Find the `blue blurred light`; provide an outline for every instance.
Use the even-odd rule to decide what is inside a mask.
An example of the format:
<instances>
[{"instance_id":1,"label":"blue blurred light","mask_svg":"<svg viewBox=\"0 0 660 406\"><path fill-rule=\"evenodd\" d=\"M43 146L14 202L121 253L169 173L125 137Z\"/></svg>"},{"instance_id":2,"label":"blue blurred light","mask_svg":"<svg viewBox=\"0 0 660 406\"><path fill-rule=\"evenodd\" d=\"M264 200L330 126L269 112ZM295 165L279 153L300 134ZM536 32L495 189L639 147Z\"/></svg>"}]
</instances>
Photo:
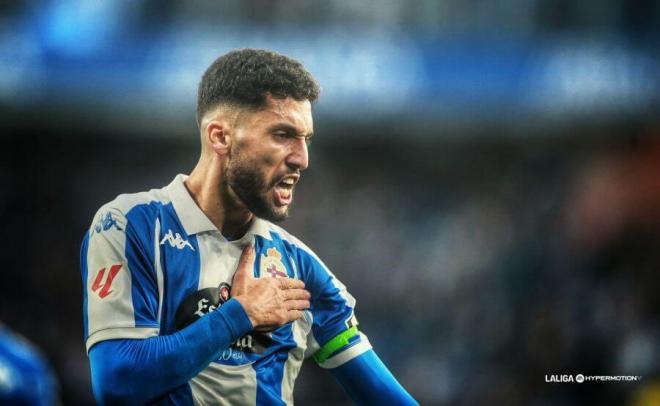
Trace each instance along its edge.
<instances>
[{"instance_id":1,"label":"blue blurred light","mask_svg":"<svg viewBox=\"0 0 660 406\"><path fill-rule=\"evenodd\" d=\"M123 13L122 0L115 0L94 1L89 0L64 0L51 2L50 7L46 7L42 16L42 39L46 48L65 56L76 57L83 57L102 50L116 35L121 28L121 17Z\"/></svg>"}]
</instances>

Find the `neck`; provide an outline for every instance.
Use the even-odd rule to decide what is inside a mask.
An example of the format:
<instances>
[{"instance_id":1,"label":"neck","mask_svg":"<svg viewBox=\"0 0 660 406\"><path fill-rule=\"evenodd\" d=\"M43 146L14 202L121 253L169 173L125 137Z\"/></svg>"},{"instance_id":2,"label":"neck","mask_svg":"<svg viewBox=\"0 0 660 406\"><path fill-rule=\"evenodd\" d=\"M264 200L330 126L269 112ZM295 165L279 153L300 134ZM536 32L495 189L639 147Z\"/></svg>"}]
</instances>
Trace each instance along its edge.
<instances>
[{"instance_id":1,"label":"neck","mask_svg":"<svg viewBox=\"0 0 660 406\"><path fill-rule=\"evenodd\" d=\"M202 157L185 182L185 185L196 203L223 235L235 238L239 238L247 232L254 216L242 203L227 184L223 172L223 166L218 157Z\"/></svg>"}]
</instances>

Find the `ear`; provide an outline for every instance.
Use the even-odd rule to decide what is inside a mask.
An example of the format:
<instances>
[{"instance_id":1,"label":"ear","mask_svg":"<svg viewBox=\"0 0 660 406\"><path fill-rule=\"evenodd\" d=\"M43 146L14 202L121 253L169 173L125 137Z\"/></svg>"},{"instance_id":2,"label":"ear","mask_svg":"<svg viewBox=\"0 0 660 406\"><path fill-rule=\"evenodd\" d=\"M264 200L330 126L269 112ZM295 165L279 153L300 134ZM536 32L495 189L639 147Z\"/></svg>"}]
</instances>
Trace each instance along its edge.
<instances>
[{"instance_id":1,"label":"ear","mask_svg":"<svg viewBox=\"0 0 660 406\"><path fill-rule=\"evenodd\" d=\"M230 149L232 140L231 129L226 121L211 120L207 125L205 129L205 137L208 144L215 153L219 155L227 155Z\"/></svg>"}]
</instances>

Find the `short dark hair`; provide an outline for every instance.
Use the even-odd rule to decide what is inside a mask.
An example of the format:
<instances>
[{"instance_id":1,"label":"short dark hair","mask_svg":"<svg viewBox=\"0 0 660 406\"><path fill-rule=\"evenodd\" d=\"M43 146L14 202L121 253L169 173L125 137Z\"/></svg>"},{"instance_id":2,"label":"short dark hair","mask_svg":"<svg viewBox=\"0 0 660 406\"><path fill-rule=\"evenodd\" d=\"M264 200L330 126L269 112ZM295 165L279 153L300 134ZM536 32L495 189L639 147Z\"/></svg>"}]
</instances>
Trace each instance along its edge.
<instances>
[{"instance_id":1,"label":"short dark hair","mask_svg":"<svg viewBox=\"0 0 660 406\"><path fill-rule=\"evenodd\" d=\"M278 98L291 97L297 101L308 100L313 103L318 97L320 90L316 81L300 62L272 51L252 49L240 49L225 54L216 59L205 72L199 85L197 103L197 122L201 125L201 118L208 110L222 103L241 107L256 108L265 107L268 94Z\"/></svg>"}]
</instances>

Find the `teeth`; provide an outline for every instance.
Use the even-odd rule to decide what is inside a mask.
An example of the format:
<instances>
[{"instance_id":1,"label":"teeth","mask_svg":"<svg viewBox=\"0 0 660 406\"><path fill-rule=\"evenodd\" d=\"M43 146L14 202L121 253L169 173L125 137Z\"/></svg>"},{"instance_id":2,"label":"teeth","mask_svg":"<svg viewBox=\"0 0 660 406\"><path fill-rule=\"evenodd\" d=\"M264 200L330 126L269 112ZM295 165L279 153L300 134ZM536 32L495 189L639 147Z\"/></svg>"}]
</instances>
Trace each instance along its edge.
<instances>
[{"instance_id":1,"label":"teeth","mask_svg":"<svg viewBox=\"0 0 660 406\"><path fill-rule=\"evenodd\" d=\"M292 185L294 184L294 180L292 178L289 178L285 179L281 182L287 185Z\"/></svg>"}]
</instances>

